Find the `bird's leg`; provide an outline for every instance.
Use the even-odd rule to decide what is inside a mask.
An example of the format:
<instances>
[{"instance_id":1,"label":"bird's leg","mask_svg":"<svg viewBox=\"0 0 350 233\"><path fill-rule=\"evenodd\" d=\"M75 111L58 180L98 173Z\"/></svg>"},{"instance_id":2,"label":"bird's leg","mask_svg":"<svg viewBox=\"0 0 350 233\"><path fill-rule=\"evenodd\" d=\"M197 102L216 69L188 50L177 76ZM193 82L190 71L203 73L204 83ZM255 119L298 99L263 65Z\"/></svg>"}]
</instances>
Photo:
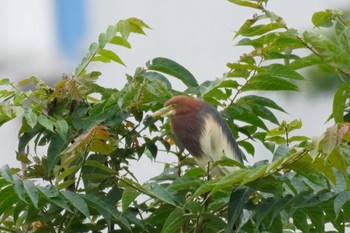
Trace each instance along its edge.
<instances>
[{"instance_id":1,"label":"bird's leg","mask_svg":"<svg viewBox=\"0 0 350 233\"><path fill-rule=\"evenodd\" d=\"M209 181L211 177L210 176L210 161L208 161L207 166L207 180Z\"/></svg>"}]
</instances>

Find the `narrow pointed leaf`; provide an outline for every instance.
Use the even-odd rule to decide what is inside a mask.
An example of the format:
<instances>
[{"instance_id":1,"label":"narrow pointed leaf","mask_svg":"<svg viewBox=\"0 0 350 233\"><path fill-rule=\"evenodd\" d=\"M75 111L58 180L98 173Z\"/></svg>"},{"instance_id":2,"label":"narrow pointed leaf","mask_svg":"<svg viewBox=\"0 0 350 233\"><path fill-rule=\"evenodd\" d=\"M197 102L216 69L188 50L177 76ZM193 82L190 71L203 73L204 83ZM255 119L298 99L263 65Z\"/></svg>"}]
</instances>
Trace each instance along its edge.
<instances>
[{"instance_id":1,"label":"narrow pointed leaf","mask_svg":"<svg viewBox=\"0 0 350 233\"><path fill-rule=\"evenodd\" d=\"M140 194L138 191L130 187L128 187L123 191L122 198L122 210L125 211L127 210L130 205Z\"/></svg>"},{"instance_id":2,"label":"narrow pointed leaf","mask_svg":"<svg viewBox=\"0 0 350 233\"><path fill-rule=\"evenodd\" d=\"M87 205L83 198L79 195L75 193L68 191L63 191L61 192L63 195L71 204L73 206L86 217L90 217L90 213Z\"/></svg>"},{"instance_id":3,"label":"narrow pointed leaf","mask_svg":"<svg viewBox=\"0 0 350 233\"><path fill-rule=\"evenodd\" d=\"M28 125L32 128L34 128L34 127L37 123L37 115L35 113L31 112L27 112L24 114L24 118L25 118Z\"/></svg>"},{"instance_id":4,"label":"narrow pointed leaf","mask_svg":"<svg viewBox=\"0 0 350 233\"><path fill-rule=\"evenodd\" d=\"M14 189L16 193L19 198L20 199L24 202L27 203L27 202L25 198L25 191L23 183L23 181L16 175L13 176L14 184Z\"/></svg>"},{"instance_id":5,"label":"narrow pointed leaf","mask_svg":"<svg viewBox=\"0 0 350 233\"><path fill-rule=\"evenodd\" d=\"M151 193L157 198L165 202L175 206L176 205L174 201L172 196L168 190L167 190L162 186L156 183L151 183L153 184L147 185L144 187L149 190L150 194Z\"/></svg>"},{"instance_id":6,"label":"narrow pointed leaf","mask_svg":"<svg viewBox=\"0 0 350 233\"><path fill-rule=\"evenodd\" d=\"M54 132L54 127L53 123L50 119L43 115L39 115L38 118L38 123L43 126L47 129L52 132Z\"/></svg>"},{"instance_id":7,"label":"narrow pointed leaf","mask_svg":"<svg viewBox=\"0 0 350 233\"><path fill-rule=\"evenodd\" d=\"M345 190L345 191L340 192L337 196L334 201L334 211L336 215L336 217L338 217L340 212L341 212L342 208L346 202L348 202L350 199L350 192L349 190Z\"/></svg>"},{"instance_id":8,"label":"narrow pointed leaf","mask_svg":"<svg viewBox=\"0 0 350 233\"><path fill-rule=\"evenodd\" d=\"M181 226L188 220L190 216L186 216L184 210L179 208L175 208L170 214L167 218L163 226L161 233L165 233L180 232Z\"/></svg>"},{"instance_id":9,"label":"narrow pointed leaf","mask_svg":"<svg viewBox=\"0 0 350 233\"><path fill-rule=\"evenodd\" d=\"M125 64L124 63L116 53L110 50L104 49L102 49L98 51L98 55L99 54L104 57L105 57L122 65L125 66Z\"/></svg>"},{"instance_id":10,"label":"narrow pointed leaf","mask_svg":"<svg viewBox=\"0 0 350 233\"><path fill-rule=\"evenodd\" d=\"M257 9L261 9L261 6L259 4L251 2L252 1L240 0L230 0L228 1L237 5L248 7Z\"/></svg>"},{"instance_id":11,"label":"narrow pointed leaf","mask_svg":"<svg viewBox=\"0 0 350 233\"><path fill-rule=\"evenodd\" d=\"M304 79L302 75L301 75L289 66L281 64L279 64L275 63L277 64L272 64L268 66L262 67L264 69L261 71L264 75L268 75L276 77L281 77L293 79L302 80Z\"/></svg>"},{"instance_id":12,"label":"narrow pointed leaf","mask_svg":"<svg viewBox=\"0 0 350 233\"><path fill-rule=\"evenodd\" d=\"M324 137L321 142L322 144L322 151L327 155L331 154L332 150L333 151L337 144L337 137L338 127L339 126L335 125L331 127L330 127L327 129Z\"/></svg>"},{"instance_id":13,"label":"narrow pointed leaf","mask_svg":"<svg viewBox=\"0 0 350 233\"><path fill-rule=\"evenodd\" d=\"M38 194L37 189L34 184L31 180L24 180L23 183L25 191L29 197L35 207L38 208L39 197Z\"/></svg>"},{"instance_id":14,"label":"narrow pointed leaf","mask_svg":"<svg viewBox=\"0 0 350 233\"><path fill-rule=\"evenodd\" d=\"M7 181L11 183L14 183L14 180L13 175L12 175L8 164L3 165L0 169L0 175Z\"/></svg>"},{"instance_id":15,"label":"narrow pointed leaf","mask_svg":"<svg viewBox=\"0 0 350 233\"><path fill-rule=\"evenodd\" d=\"M234 190L231 194L230 199L228 205L228 223L227 227L226 232L232 232L235 227L237 227L236 225L238 221L237 221L242 213L244 206L253 192L253 189L252 189L248 187L243 187L236 190Z\"/></svg>"},{"instance_id":16,"label":"narrow pointed leaf","mask_svg":"<svg viewBox=\"0 0 350 233\"><path fill-rule=\"evenodd\" d=\"M312 23L313 23L315 27L330 27L333 25L332 21L334 16L330 10L327 10L323 11L315 12L312 17Z\"/></svg>"},{"instance_id":17,"label":"narrow pointed leaf","mask_svg":"<svg viewBox=\"0 0 350 233\"><path fill-rule=\"evenodd\" d=\"M298 209L293 215L293 222L297 228L301 230L303 232L308 233L309 231L308 220L307 215L304 210L300 209Z\"/></svg>"},{"instance_id":18,"label":"narrow pointed leaf","mask_svg":"<svg viewBox=\"0 0 350 233\"><path fill-rule=\"evenodd\" d=\"M57 120L54 124L54 126L57 128L55 129L57 133L64 141L66 140L69 127L67 122L65 120L61 119Z\"/></svg>"},{"instance_id":19,"label":"narrow pointed leaf","mask_svg":"<svg viewBox=\"0 0 350 233\"><path fill-rule=\"evenodd\" d=\"M166 58L158 57L149 62L147 66L148 69L162 72L166 74L168 74L177 78L181 81L188 87L194 87L198 86L198 84L194 76L185 68L179 64L171 60Z\"/></svg>"},{"instance_id":20,"label":"narrow pointed leaf","mask_svg":"<svg viewBox=\"0 0 350 233\"><path fill-rule=\"evenodd\" d=\"M333 117L336 123L342 122L345 109L347 106L347 101L350 95L350 83L348 82L344 82L346 83L341 84L336 93L333 102Z\"/></svg>"},{"instance_id":21,"label":"narrow pointed leaf","mask_svg":"<svg viewBox=\"0 0 350 233\"><path fill-rule=\"evenodd\" d=\"M116 207L96 196L91 194L88 194L84 196L84 198L87 202L89 206L95 209L103 216L105 221L107 221L107 223L110 227L112 218L119 222L121 226L122 226L130 231L131 231L131 228L129 223L128 222L121 214L116 208Z\"/></svg>"},{"instance_id":22,"label":"narrow pointed leaf","mask_svg":"<svg viewBox=\"0 0 350 233\"><path fill-rule=\"evenodd\" d=\"M127 48L131 48L131 44L125 39L124 38L119 36L115 36L115 38L114 36L110 42L112 44L119 45Z\"/></svg>"},{"instance_id":23,"label":"narrow pointed leaf","mask_svg":"<svg viewBox=\"0 0 350 233\"><path fill-rule=\"evenodd\" d=\"M291 83L291 82L281 78L273 77L262 75L258 75L254 77L253 77L247 84L243 86L242 91L252 91L254 90L259 91L257 90L266 91L298 91L299 89L295 84Z\"/></svg>"}]
</instances>

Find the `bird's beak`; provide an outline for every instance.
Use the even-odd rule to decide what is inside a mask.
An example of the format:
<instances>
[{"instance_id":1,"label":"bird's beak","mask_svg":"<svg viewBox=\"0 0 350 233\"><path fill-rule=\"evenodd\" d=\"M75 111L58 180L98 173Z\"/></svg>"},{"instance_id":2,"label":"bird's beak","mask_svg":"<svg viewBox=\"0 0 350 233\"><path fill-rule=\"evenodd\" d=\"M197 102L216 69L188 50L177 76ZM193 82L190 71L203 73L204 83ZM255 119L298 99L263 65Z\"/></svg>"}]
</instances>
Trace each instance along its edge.
<instances>
[{"instance_id":1,"label":"bird's beak","mask_svg":"<svg viewBox=\"0 0 350 233\"><path fill-rule=\"evenodd\" d=\"M144 123L146 123L156 119L157 118L161 118L171 116L175 114L175 110L173 106L170 105L162 108L150 115L147 115L144 120Z\"/></svg>"},{"instance_id":2,"label":"bird's beak","mask_svg":"<svg viewBox=\"0 0 350 233\"><path fill-rule=\"evenodd\" d=\"M170 105L162 108L150 115L150 117L155 118L163 117L167 117L171 116L175 114L175 109Z\"/></svg>"}]
</instances>

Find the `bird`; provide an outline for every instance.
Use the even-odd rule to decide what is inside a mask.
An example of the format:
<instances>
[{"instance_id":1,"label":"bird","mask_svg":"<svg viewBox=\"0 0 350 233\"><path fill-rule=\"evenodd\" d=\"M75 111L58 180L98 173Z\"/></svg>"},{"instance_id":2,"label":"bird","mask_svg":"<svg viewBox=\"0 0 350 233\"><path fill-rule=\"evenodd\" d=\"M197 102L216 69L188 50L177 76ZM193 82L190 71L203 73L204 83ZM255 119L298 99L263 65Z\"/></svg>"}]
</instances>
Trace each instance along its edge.
<instances>
[{"instance_id":1,"label":"bird","mask_svg":"<svg viewBox=\"0 0 350 233\"><path fill-rule=\"evenodd\" d=\"M234 137L227 123L217 110L212 106L206 102L189 96L180 95L171 97L164 105L165 106L149 116L154 119L161 117L170 117L171 130L176 138L188 152L192 155L199 166L209 170L209 174L213 177L217 177L225 175L237 169L237 167L231 166L209 166L218 161L222 160L226 157L243 164L242 154Z\"/></svg>"}]
</instances>

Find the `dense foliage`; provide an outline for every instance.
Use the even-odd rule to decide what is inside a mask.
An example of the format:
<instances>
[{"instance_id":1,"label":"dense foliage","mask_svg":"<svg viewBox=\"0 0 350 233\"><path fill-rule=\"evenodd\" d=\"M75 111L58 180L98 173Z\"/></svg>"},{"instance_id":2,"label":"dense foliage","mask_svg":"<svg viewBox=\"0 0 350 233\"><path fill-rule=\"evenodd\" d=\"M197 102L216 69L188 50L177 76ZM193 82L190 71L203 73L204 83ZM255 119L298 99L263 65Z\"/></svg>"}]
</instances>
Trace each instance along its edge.
<instances>
[{"instance_id":1,"label":"dense foliage","mask_svg":"<svg viewBox=\"0 0 350 233\"><path fill-rule=\"evenodd\" d=\"M350 222L350 193L349 189L350 139L348 106L350 93L350 84L347 79L350 75L350 25L342 17L342 13L331 10L316 12L311 18L315 26L332 28L336 41L310 31L302 33L288 27L281 17L267 9L267 0L229 0L234 4L252 8L254 16L244 22L234 35L238 46L248 46L252 51L241 55L238 61L227 63L228 70L222 78L198 83L194 76L181 65L167 58L155 58L136 70L133 75L126 75L125 85L121 90L100 86L96 82L102 72L88 70L91 62L113 62L124 65L123 61L117 54L118 46L131 48L128 38L133 34L144 34L149 27L141 20L134 18L123 20L111 26L93 43L72 77L65 77L52 88L34 76L15 84L6 78L0 80L0 125L15 118L23 119L19 134L17 158L22 163L22 168L9 168L6 164L0 168L0 231L5 232L100 232L104 230L111 232L301 232L325 232L326 223L338 232L344 232ZM143 122L146 112L158 110L168 98L179 94L185 94L204 99L221 110L244 153L259 156L253 142L261 142L271 153L271 161L260 161L252 165L241 165L227 160L218 162L229 166L241 166L239 170L222 177L211 179L176 142L169 129L168 123L159 121ZM258 91L299 91L298 85L304 77L297 71L310 66L321 66L338 73L344 80L335 94L330 120L334 120L335 124L319 137L311 139L293 133L302 126L300 119L288 122L276 118L275 112L286 112L272 99L261 96ZM166 164L162 173L142 185L128 169L129 162L145 156L155 159L162 150L177 158L177 164ZM178 79L186 86L186 90L176 90L171 86L172 79ZM42 147L46 151L44 156L37 156L36 151Z\"/></svg>"}]
</instances>

